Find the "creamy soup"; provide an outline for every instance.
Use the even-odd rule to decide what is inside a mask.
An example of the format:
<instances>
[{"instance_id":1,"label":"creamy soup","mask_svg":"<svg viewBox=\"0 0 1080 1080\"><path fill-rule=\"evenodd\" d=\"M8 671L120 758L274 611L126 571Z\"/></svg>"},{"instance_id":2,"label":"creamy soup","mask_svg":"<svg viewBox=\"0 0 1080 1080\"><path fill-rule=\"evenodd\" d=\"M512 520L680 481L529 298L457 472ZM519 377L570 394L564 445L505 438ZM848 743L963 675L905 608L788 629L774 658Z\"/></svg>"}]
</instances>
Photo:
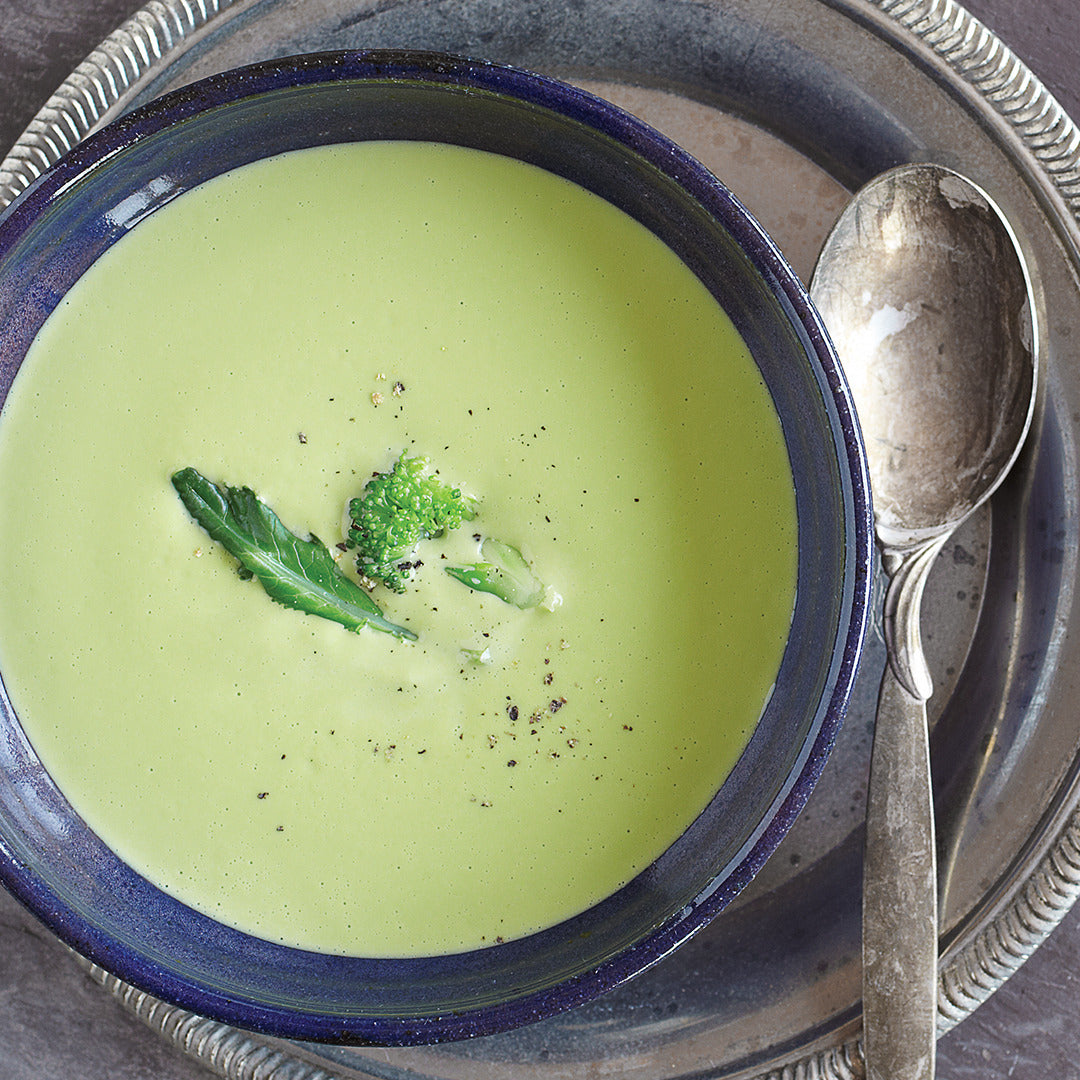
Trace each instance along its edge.
<instances>
[{"instance_id":1,"label":"creamy soup","mask_svg":"<svg viewBox=\"0 0 1080 1080\"><path fill-rule=\"evenodd\" d=\"M350 955L401 956L461 951L525 935L584 910L629 880L674 841L707 803L747 742L774 682L795 598L796 532L792 480L778 420L754 362L722 310L681 262L649 232L601 199L545 172L502 157L439 145L388 142L305 150L247 166L192 190L146 218L97 262L48 319L18 375L0 421L0 671L27 734L56 783L91 827L130 865L169 894L223 922L275 942ZM343 507L404 451L427 456L440 475L479 500L478 518L441 540L424 541L408 593L374 592L387 617L415 631L417 642L342 626L276 605L186 513L169 476L191 465L216 482L251 486L298 535L317 534L341 557ZM477 561L478 534L518 545L563 603L521 611L452 579L442 568Z\"/></svg>"}]
</instances>

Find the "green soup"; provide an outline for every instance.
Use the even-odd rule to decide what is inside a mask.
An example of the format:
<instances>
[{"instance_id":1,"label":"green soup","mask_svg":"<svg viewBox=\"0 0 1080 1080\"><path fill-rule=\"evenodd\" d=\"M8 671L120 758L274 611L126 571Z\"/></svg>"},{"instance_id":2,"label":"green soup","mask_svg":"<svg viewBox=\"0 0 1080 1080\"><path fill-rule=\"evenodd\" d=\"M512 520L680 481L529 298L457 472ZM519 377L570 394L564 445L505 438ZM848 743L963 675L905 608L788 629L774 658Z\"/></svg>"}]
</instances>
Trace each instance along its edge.
<instances>
[{"instance_id":1,"label":"green soup","mask_svg":"<svg viewBox=\"0 0 1080 1080\"><path fill-rule=\"evenodd\" d=\"M455 952L527 934L580 912L627 882L676 839L707 803L738 757L768 697L789 628L795 588L796 534L792 480L778 420L756 367L727 317L685 266L649 232L604 201L546 172L497 156L439 145L386 142L306 150L247 166L190 191L146 218L92 267L45 324L18 375L0 422L0 669L26 732L56 783L91 827L133 868L184 903L254 935L309 949L376 957ZM358 632L275 605L186 514L169 476L190 464L215 481L253 487L293 531L337 543L346 502L404 450L428 456L441 475L481 500L476 522L419 550L423 564L408 594L375 593L388 618L417 632L415 644L369 630ZM522 612L451 579L442 566L476 560L478 531L521 547L563 603Z\"/></svg>"}]
</instances>

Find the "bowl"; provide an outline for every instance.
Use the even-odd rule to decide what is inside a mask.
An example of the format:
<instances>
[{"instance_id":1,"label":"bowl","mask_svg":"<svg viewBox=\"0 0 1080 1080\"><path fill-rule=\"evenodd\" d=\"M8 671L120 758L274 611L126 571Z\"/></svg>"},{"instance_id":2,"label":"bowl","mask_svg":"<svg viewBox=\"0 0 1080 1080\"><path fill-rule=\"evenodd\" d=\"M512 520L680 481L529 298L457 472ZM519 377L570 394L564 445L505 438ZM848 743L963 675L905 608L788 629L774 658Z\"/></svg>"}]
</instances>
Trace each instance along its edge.
<instances>
[{"instance_id":1,"label":"bowl","mask_svg":"<svg viewBox=\"0 0 1080 1080\"><path fill-rule=\"evenodd\" d=\"M863 447L843 374L807 294L771 240L725 187L686 153L632 116L570 85L505 66L430 53L379 51L312 55L276 60L215 76L154 101L89 137L41 177L0 216L0 393L5 398L39 328L85 271L119 239L176 196L238 166L304 147L372 140L420 140L475 148L529 163L592 191L645 226L678 255L723 307L746 343L778 414L792 475L798 534L797 583L789 633L773 688L748 741L703 812L661 855L613 894L548 928L496 944L438 955L362 957L280 944L234 928L186 905L137 874L87 826L39 760L6 693L0 702L0 873L6 887L72 948L122 979L164 1000L230 1024L282 1037L329 1042L404 1045L487 1035L535 1021L585 1002L654 964L724 909L772 854L812 791L835 738L858 664L867 624L872 553L869 493Z\"/></svg>"}]
</instances>

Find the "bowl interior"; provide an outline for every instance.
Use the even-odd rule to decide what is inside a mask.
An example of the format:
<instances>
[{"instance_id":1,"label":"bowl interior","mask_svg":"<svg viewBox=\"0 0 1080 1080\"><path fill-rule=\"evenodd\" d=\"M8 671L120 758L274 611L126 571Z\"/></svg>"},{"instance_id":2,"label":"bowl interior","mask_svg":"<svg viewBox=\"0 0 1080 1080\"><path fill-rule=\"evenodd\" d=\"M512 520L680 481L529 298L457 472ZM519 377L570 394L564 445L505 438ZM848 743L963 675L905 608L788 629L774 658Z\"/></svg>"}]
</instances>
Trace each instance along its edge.
<instances>
[{"instance_id":1,"label":"bowl interior","mask_svg":"<svg viewBox=\"0 0 1080 1080\"><path fill-rule=\"evenodd\" d=\"M842 378L805 293L767 238L722 186L655 132L579 91L506 68L415 54L383 53L309 57L271 63L196 84L123 119L78 148L12 205L0 221L0 395L5 395L43 319L94 260L139 220L183 191L232 168L272 154L327 143L390 138L448 142L505 154L547 169L599 194L658 234L719 299L750 348L780 414L795 482L799 536L798 587L792 630L774 692L737 767L693 826L651 867L602 904L551 930L481 951L415 960L377 960L326 956L278 946L225 927L171 899L128 869L90 832L58 792L28 744L5 696L0 703L0 871L7 886L75 948L128 981L195 1011L246 1027L309 1039L406 1043L489 1033L575 1005L618 983L665 954L723 907L764 862L803 805L831 746L861 649L869 588L870 530L865 464Z\"/></svg>"}]
</instances>

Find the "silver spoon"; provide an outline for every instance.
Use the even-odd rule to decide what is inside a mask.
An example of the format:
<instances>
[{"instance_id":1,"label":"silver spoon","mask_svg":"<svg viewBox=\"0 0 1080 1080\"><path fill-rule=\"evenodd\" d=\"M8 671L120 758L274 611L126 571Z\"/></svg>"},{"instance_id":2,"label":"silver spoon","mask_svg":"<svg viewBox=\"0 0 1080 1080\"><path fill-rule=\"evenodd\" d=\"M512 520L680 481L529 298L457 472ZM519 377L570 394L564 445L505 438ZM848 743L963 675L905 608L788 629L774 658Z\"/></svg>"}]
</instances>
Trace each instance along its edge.
<instances>
[{"instance_id":1,"label":"silver spoon","mask_svg":"<svg viewBox=\"0 0 1080 1080\"><path fill-rule=\"evenodd\" d=\"M989 197L962 176L936 165L907 165L886 172L861 189L833 228L815 269L810 292L832 337L850 385L867 446L878 542L889 581L882 622L889 656L879 695L868 788L863 893L863 1050L869 1080L929 1080L934 1074L938 976L937 875L926 706L934 685L922 649L919 608L931 566L952 533L1000 485L1027 434L1034 407L1037 355L1030 283L1012 231Z\"/></svg>"}]
</instances>

